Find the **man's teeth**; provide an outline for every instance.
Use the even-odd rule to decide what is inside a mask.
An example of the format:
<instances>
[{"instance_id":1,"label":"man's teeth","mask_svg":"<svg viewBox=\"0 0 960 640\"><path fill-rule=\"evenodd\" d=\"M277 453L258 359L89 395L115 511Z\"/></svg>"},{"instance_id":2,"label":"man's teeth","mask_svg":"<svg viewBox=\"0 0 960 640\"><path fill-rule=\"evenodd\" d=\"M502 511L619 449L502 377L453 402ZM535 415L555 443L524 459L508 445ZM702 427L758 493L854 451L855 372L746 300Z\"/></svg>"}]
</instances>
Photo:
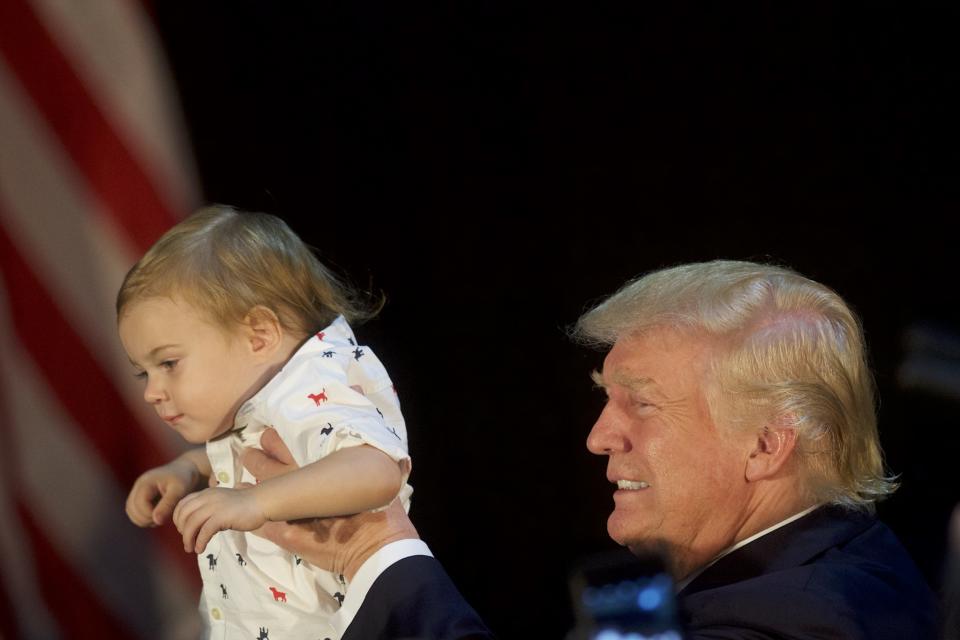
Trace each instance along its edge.
<instances>
[{"instance_id":1,"label":"man's teeth","mask_svg":"<svg viewBox=\"0 0 960 640\"><path fill-rule=\"evenodd\" d=\"M618 480L617 485L618 489L623 489L634 490L645 489L649 487L649 483L642 481Z\"/></svg>"}]
</instances>

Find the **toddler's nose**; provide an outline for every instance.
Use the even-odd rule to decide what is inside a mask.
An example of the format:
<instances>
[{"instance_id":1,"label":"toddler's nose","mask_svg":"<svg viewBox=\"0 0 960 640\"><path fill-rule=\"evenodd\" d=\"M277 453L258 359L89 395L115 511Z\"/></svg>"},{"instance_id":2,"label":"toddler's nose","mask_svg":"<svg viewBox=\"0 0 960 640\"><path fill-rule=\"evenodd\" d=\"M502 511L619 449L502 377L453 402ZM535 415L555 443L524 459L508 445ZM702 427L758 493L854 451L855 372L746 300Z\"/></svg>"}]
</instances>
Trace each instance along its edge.
<instances>
[{"instance_id":1,"label":"toddler's nose","mask_svg":"<svg viewBox=\"0 0 960 640\"><path fill-rule=\"evenodd\" d=\"M144 398L147 403L152 404L156 404L165 399L165 393L159 384L148 379L147 383L144 390Z\"/></svg>"}]
</instances>

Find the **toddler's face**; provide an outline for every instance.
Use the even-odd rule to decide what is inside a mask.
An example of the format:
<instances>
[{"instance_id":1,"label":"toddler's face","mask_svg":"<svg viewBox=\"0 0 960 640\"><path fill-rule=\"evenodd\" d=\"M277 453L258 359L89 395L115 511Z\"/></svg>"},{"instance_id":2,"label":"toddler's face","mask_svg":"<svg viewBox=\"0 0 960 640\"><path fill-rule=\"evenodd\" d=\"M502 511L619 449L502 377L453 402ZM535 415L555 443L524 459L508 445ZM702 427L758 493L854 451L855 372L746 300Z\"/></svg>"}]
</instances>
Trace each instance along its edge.
<instances>
[{"instance_id":1,"label":"toddler's face","mask_svg":"<svg viewBox=\"0 0 960 640\"><path fill-rule=\"evenodd\" d=\"M145 382L144 399L154 407L160 417L188 441L197 444L203 443L231 429L236 411L244 401L256 392L262 372L242 331L230 332L207 321L200 312L185 302L168 298L149 298L134 303L124 311L119 323L120 338L128 356Z\"/></svg>"}]
</instances>

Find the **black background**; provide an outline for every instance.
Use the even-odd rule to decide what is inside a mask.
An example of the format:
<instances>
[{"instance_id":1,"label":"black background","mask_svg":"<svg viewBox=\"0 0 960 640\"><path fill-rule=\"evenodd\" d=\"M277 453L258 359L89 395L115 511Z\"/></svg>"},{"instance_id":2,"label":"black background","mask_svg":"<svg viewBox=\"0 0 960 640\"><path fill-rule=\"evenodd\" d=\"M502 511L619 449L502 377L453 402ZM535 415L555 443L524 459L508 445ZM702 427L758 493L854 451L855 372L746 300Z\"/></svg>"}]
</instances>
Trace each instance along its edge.
<instances>
[{"instance_id":1,"label":"black background","mask_svg":"<svg viewBox=\"0 0 960 640\"><path fill-rule=\"evenodd\" d=\"M958 144L957 10L909 2L718 4L522 4L514 2L156 3L155 12L181 94L207 200L279 214L330 263L359 285L388 295L382 315L358 331L386 363L402 397L414 462L413 521L468 598L501 637L561 637L572 623L565 576L578 557L613 547L604 530L612 502L602 460L585 452L584 440L602 401L586 377L603 357L572 345L563 332L590 303L639 273L664 265L723 257L777 261L835 288L862 314L881 393L881 429L890 467L902 475L903 489L879 509L910 549L934 586L939 584L947 517L960 492L955 478L958 403L897 386L904 328L921 321L958 332L956 239Z\"/></svg>"}]
</instances>

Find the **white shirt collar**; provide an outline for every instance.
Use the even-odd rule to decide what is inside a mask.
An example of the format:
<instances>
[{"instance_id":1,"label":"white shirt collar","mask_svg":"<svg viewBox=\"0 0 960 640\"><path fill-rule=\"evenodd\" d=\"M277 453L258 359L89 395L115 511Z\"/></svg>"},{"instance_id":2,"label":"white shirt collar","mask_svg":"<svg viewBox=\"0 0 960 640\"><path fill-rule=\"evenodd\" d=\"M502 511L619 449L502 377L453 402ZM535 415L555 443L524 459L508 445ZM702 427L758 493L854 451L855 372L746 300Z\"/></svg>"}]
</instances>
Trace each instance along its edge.
<instances>
[{"instance_id":1,"label":"white shirt collar","mask_svg":"<svg viewBox=\"0 0 960 640\"><path fill-rule=\"evenodd\" d=\"M291 363L309 354L326 351L338 347L357 347L356 338L350 326L342 315L338 315L332 323L306 340L288 360L283 366L280 371L269 380L247 400L239 407L234 420L234 429L240 428L249 418L266 400L276 387L284 383L284 377L282 373Z\"/></svg>"},{"instance_id":2,"label":"white shirt collar","mask_svg":"<svg viewBox=\"0 0 960 640\"><path fill-rule=\"evenodd\" d=\"M691 574L683 580L677 583L676 588L677 592L681 591L708 568L725 556L773 531L782 527L810 513L822 505L816 504L777 523L734 544L723 551L715 557L708 563Z\"/></svg>"},{"instance_id":3,"label":"white shirt collar","mask_svg":"<svg viewBox=\"0 0 960 640\"><path fill-rule=\"evenodd\" d=\"M344 600L339 610L330 618L330 622L339 637L346 631L362 604L366 596L376 579L393 564L405 558L420 555L433 557L427 545L421 539L404 539L387 544L372 555L363 563L350 582L347 589Z\"/></svg>"}]
</instances>

